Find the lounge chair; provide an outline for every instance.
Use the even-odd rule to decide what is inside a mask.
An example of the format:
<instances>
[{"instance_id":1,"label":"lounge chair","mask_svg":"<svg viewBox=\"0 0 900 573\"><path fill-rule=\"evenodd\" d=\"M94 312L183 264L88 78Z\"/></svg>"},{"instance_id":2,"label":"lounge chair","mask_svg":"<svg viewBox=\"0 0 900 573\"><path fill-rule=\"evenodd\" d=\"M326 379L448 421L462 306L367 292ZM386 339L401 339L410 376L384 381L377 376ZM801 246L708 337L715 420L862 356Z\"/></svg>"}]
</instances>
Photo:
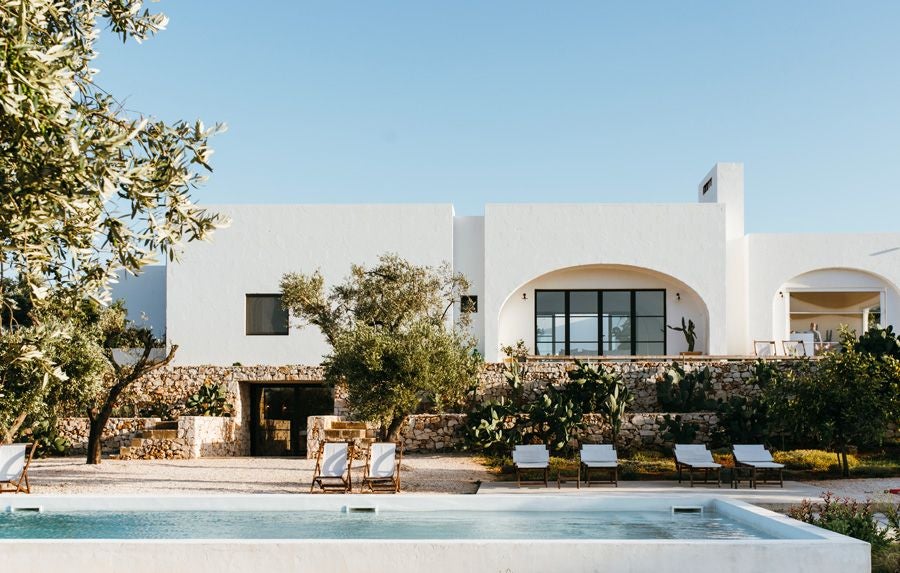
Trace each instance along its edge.
<instances>
[{"instance_id":1,"label":"lounge chair","mask_svg":"<svg viewBox=\"0 0 900 573\"><path fill-rule=\"evenodd\" d=\"M777 470L779 479L778 483L783 489L783 472L784 464L775 462L770 452L761 444L735 444L733 448L735 464L735 469L733 473L732 486L737 487L740 481L740 469L744 468L750 470L750 487L756 489L758 484L757 471L762 469L763 483L767 483L766 474Z\"/></svg>"},{"instance_id":2,"label":"lounge chair","mask_svg":"<svg viewBox=\"0 0 900 573\"><path fill-rule=\"evenodd\" d=\"M609 472L610 482L617 486L617 472L618 466L617 453L611 444L583 444L580 453L579 478L581 478L582 467L584 471L583 475L585 484L589 487L593 483L591 480L591 470L605 470Z\"/></svg>"},{"instance_id":3,"label":"lounge chair","mask_svg":"<svg viewBox=\"0 0 900 573\"><path fill-rule=\"evenodd\" d=\"M676 468L678 472L678 482L682 483L682 470L687 469L689 474L690 484L692 488L694 486L693 473L696 470L704 470L704 483L708 483L709 474L710 470L715 470L716 474L718 487L721 487L721 465L713 461L711 452L702 444L676 444L675 448Z\"/></svg>"},{"instance_id":4,"label":"lounge chair","mask_svg":"<svg viewBox=\"0 0 900 573\"><path fill-rule=\"evenodd\" d=\"M754 352L757 357L770 357L776 355L776 344L774 340L755 340L753 344L754 346Z\"/></svg>"},{"instance_id":5,"label":"lounge chair","mask_svg":"<svg viewBox=\"0 0 900 573\"><path fill-rule=\"evenodd\" d=\"M783 340L782 345L785 356L794 357L799 357L808 356L806 345L803 340Z\"/></svg>"},{"instance_id":6,"label":"lounge chair","mask_svg":"<svg viewBox=\"0 0 900 573\"><path fill-rule=\"evenodd\" d=\"M30 494L30 487L28 479L28 470L38 443L32 443L30 451L26 442L6 445L0 445L0 493L8 492L13 493L18 493L22 492Z\"/></svg>"},{"instance_id":7,"label":"lounge chair","mask_svg":"<svg viewBox=\"0 0 900 573\"><path fill-rule=\"evenodd\" d=\"M360 488L360 493L368 485L370 492L400 492L400 467L402 456L402 447L398 448L397 444L390 442L385 443L373 443L369 448L366 459L364 474Z\"/></svg>"},{"instance_id":8,"label":"lounge chair","mask_svg":"<svg viewBox=\"0 0 900 573\"><path fill-rule=\"evenodd\" d=\"M530 485L536 485L542 483L548 488L549 470L549 452L546 445L539 444L537 445L515 445L512 455L514 464L516 471L517 484L520 488L523 484ZM542 471L544 480L522 481L522 474L527 471L535 472Z\"/></svg>"},{"instance_id":9,"label":"lounge chair","mask_svg":"<svg viewBox=\"0 0 900 573\"><path fill-rule=\"evenodd\" d=\"M350 468L352 460L352 444L347 442L324 442L320 445L310 491L312 494L317 484L324 493L332 492L350 493L352 485Z\"/></svg>"}]
</instances>

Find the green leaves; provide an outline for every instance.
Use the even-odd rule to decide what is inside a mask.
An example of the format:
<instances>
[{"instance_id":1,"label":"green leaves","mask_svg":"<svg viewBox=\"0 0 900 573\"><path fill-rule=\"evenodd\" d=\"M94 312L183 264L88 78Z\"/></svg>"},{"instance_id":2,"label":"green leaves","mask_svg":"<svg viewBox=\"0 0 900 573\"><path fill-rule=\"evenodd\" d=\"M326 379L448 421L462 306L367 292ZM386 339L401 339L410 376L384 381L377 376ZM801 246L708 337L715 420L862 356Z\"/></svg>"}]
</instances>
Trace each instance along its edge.
<instances>
[{"instance_id":1,"label":"green leaves","mask_svg":"<svg viewBox=\"0 0 900 573\"><path fill-rule=\"evenodd\" d=\"M48 0L34 1L0 0L0 82L0 268L6 276L20 276L29 286L36 302L45 299L47 284L80 290L81 295L107 299L110 282L118 269L136 273L160 254L175 260L185 241L205 239L227 220L194 205L189 192L205 179L203 172L210 171L208 139L224 130L224 126L205 127L201 122L169 124L123 110L122 105L94 83L96 71L89 67L96 55L93 45L99 34L98 16L106 18L112 30L124 38L144 39L165 27L166 16L141 11L141 0Z\"/></svg>"},{"instance_id":2,"label":"green leaves","mask_svg":"<svg viewBox=\"0 0 900 573\"><path fill-rule=\"evenodd\" d=\"M380 422L385 434L395 434L405 416L422 409L442 411L457 405L475 380L481 362L474 352L475 342L465 327L465 319L451 324L449 313L469 286L465 278L444 266L438 269L414 265L393 254L386 254L371 268L354 265L348 278L327 293L321 273L303 274L291 273L283 275L281 283L283 304L303 323L317 326L332 346L332 352L324 361L326 379L333 384L346 383L350 408L356 418Z\"/></svg>"}]
</instances>

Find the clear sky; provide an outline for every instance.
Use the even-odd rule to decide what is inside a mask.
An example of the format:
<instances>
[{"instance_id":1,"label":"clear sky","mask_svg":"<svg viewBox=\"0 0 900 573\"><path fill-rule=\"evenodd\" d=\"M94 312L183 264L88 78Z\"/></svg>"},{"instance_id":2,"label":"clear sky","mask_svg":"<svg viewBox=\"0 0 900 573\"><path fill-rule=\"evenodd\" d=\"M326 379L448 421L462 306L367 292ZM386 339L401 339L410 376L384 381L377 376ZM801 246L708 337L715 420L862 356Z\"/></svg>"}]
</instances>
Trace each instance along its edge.
<instances>
[{"instance_id":1,"label":"clear sky","mask_svg":"<svg viewBox=\"0 0 900 573\"><path fill-rule=\"evenodd\" d=\"M639 2L486 0L324 1L165 0L147 5L170 16L169 29L142 44L125 44L107 33L100 45L98 83L135 109L154 117L227 122L230 131L213 139L215 173L197 197L203 203L451 202L459 214L481 214L489 202L693 202L699 181L716 160L745 163L747 232L900 231L900 2L794 1Z\"/></svg>"}]
</instances>

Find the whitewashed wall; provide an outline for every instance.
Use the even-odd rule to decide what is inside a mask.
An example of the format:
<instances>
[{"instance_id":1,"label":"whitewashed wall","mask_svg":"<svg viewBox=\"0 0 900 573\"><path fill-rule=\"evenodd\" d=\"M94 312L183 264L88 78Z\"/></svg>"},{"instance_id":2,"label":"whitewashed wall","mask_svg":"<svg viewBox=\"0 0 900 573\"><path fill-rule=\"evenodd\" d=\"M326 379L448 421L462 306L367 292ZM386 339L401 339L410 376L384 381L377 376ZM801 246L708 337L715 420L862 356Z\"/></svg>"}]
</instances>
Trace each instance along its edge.
<instances>
[{"instance_id":1,"label":"whitewashed wall","mask_svg":"<svg viewBox=\"0 0 900 573\"><path fill-rule=\"evenodd\" d=\"M786 306L787 295L783 298L777 293L794 288L848 289L877 288L885 290L885 303L882 312L882 323L900 326L900 293L897 288L900 283L900 233L867 234L772 234L748 236L749 253L749 339L747 343L748 353L753 340L782 339L787 335Z\"/></svg>"},{"instance_id":2,"label":"whitewashed wall","mask_svg":"<svg viewBox=\"0 0 900 573\"><path fill-rule=\"evenodd\" d=\"M321 271L328 286L341 282L349 273L351 264L373 264L382 253L393 252L417 264L434 265L453 261L453 208L449 205L234 205L210 207L233 218L231 227L218 231L210 243L190 243L180 263L169 265L167 277L167 318L169 343L180 344L176 365L229 365L233 363L271 365L319 363L328 346L316 328L291 329L289 336L246 336L245 331L245 295L249 293L279 293L279 280L284 273Z\"/></svg>"},{"instance_id":3,"label":"whitewashed wall","mask_svg":"<svg viewBox=\"0 0 900 573\"><path fill-rule=\"evenodd\" d=\"M453 227L453 263L455 271L464 274L470 283L470 294L478 296L479 305L478 312L471 315L471 331L478 340L478 351L484 354L484 313L480 305L483 299L485 270L484 265L484 217L477 216L455 217Z\"/></svg>"},{"instance_id":4,"label":"whitewashed wall","mask_svg":"<svg viewBox=\"0 0 900 573\"><path fill-rule=\"evenodd\" d=\"M646 269L672 278L690 288L708 309L707 350L713 354L725 354L726 257L725 252L725 208L723 204L624 205L594 204L537 204L505 205L489 204L485 211L485 294L483 308L485 324L484 346L486 359L493 362L499 358L499 346L515 341L501 338L500 313L509 298L521 296L523 287L537 278L557 270L588 265L619 265ZM533 335L533 324L515 338ZM506 330L504 336L510 336L511 330ZM678 310L670 312L670 320Z\"/></svg>"},{"instance_id":5,"label":"whitewashed wall","mask_svg":"<svg viewBox=\"0 0 900 573\"><path fill-rule=\"evenodd\" d=\"M530 349L534 350L535 308L535 290L577 289L666 289L666 308L668 324L679 325L682 316L695 322L698 338L695 350L704 351L708 345L708 316L706 305L692 289L680 281L647 270L612 265L614 266L585 266L553 272L528 282L506 301L500 312L499 327L500 340L505 343L522 338ZM683 334L667 329L666 333L667 351L670 355L688 350ZM526 294L527 299L522 299L521 294Z\"/></svg>"}]
</instances>

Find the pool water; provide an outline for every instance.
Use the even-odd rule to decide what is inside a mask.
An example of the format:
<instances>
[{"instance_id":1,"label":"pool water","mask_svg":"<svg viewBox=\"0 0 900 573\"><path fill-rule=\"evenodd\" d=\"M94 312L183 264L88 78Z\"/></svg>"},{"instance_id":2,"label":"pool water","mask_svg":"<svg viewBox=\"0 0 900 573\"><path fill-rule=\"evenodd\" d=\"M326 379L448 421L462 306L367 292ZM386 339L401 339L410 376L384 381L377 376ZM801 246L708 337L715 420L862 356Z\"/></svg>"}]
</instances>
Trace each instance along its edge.
<instances>
[{"instance_id":1,"label":"pool water","mask_svg":"<svg viewBox=\"0 0 900 573\"><path fill-rule=\"evenodd\" d=\"M768 535L748 525L712 512L682 514L659 511L580 511L572 512L538 511L382 511L375 513L349 513L334 511L142 511L12 512L0 513L0 539L568 539L703 539L707 540L772 539Z\"/></svg>"}]
</instances>

